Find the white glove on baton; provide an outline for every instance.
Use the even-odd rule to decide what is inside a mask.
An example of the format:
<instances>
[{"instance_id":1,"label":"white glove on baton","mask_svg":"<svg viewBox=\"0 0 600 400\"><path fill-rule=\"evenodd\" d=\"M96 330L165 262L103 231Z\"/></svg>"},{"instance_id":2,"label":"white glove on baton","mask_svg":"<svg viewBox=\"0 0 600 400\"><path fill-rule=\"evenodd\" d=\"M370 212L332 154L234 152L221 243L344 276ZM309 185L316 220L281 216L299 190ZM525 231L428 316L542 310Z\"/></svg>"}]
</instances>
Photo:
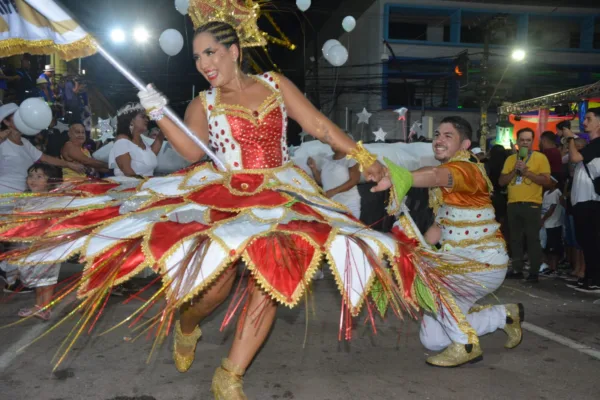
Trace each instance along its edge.
<instances>
[{"instance_id":1,"label":"white glove on baton","mask_svg":"<svg viewBox=\"0 0 600 400\"><path fill-rule=\"evenodd\" d=\"M164 115L163 109L168 103L168 101L164 95L155 89L152 84L148 84L146 90L138 92L138 96L140 100L141 105L145 108L149 115L152 120L157 121L161 119Z\"/></svg>"}]
</instances>

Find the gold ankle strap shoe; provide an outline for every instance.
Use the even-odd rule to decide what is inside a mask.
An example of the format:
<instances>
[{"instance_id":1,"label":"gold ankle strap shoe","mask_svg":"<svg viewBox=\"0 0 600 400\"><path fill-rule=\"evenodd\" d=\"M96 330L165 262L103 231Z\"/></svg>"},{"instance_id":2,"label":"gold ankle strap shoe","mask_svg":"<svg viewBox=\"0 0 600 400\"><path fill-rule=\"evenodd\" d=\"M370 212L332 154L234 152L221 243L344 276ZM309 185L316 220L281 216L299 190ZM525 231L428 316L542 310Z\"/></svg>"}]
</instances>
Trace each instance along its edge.
<instances>
[{"instance_id":1,"label":"gold ankle strap shoe","mask_svg":"<svg viewBox=\"0 0 600 400\"><path fill-rule=\"evenodd\" d=\"M180 321L177 321L175 325L175 336L173 352L173 358L175 362L176 369L180 372L186 372L191 366L194 360L195 356L196 345L202 334L201 330L198 325L191 334L184 334L181 329ZM185 355L180 353L182 347L188 349L192 348L191 352L186 352Z\"/></svg>"},{"instance_id":2,"label":"gold ankle strap shoe","mask_svg":"<svg viewBox=\"0 0 600 400\"><path fill-rule=\"evenodd\" d=\"M234 364L228 359L223 359L220 367L216 369L211 388L216 400L249 400L243 391L243 381L242 377L246 370Z\"/></svg>"}]
</instances>

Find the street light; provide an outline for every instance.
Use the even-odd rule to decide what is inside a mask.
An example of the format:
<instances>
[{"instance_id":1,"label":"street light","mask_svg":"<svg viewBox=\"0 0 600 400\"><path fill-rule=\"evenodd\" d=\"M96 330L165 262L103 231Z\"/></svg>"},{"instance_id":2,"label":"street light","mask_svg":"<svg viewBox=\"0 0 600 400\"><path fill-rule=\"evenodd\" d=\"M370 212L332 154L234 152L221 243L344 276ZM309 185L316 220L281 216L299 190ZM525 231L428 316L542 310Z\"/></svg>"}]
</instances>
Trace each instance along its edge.
<instances>
[{"instance_id":1,"label":"street light","mask_svg":"<svg viewBox=\"0 0 600 400\"><path fill-rule=\"evenodd\" d=\"M148 31L143 27L138 27L134 30L133 37L134 35L134 40L139 43L143 43L147 42L150 36Z\"/></svg>"},{"instance_id":2,"label":"street light","mask_svg":"<svg viewBox=\"0 0 600 400\"><path fill-rule=\"evenodd\" d=\"M125 33L122 29L118 28L114 29L113 29L110 35L111 36L111 40L116 43L120 43L125 41Z\"/></svg>"},{"instance_id":3,"label":"street light","mask_svg":"<svg viewBox=\"0 0 600 400\"><path fill-rule=\"evenodd\" d=\"M526 52L522 49L514 49L511 55L512 60L519 62L524 60L526 56Z\"/></svg>"}]
</instances>

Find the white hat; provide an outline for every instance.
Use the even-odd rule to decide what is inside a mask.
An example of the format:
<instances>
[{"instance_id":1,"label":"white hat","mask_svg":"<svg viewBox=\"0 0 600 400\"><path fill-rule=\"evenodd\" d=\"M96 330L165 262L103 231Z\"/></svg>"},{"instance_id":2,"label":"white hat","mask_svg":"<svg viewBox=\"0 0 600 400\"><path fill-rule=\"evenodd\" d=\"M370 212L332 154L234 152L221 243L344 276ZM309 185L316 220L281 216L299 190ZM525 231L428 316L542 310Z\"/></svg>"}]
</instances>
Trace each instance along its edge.
<instances>
[{"instance_id":1,"label":"white hat","mask_svg":"<svg viewBox=\"0 0 600 400\"><path fill-rule=\"evenodd\" d=\"M0 121L1 121L5 119L15 113L19 108L16 103L10 103L0 107Z\"/></svg>"},{"instance_id":2,"label":"white hat","mask_svg":"<svg viewBox=\"0 0 600 400\"><path fill-rule=\"evenodd\" d=\"M476 155L481 154L483 153L482 149L480 147L476 147L472 149L471 148L471 152Z\"/></svg>"},{"instance_id":3,"label":"white hat","mask_svg":"<svg viewBox=\"0 0 600 400\"><path fill-rule=\"evenodd\" d=\"M55 70L53 66L51 65L45 65L44 72L54 72Z\"/></svg>"}]
</instances>

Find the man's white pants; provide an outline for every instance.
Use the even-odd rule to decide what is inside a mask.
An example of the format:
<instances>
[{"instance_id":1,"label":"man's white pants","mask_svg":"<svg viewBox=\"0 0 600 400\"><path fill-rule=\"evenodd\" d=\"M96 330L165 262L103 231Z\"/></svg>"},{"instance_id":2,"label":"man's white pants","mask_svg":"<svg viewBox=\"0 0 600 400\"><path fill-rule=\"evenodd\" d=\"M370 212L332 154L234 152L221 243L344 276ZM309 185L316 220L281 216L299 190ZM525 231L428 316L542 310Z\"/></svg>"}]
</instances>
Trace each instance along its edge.
<instances>
[{"instance_id":1,"label":"man's white pants","mask_svg":"<svg viewBox=\"0 0 600 400\"><path fill-rule=\"evenodd\" d=\"M447 305L438 305L439 312L435 315L427 313L422 320L420 332L420 339L424 347L432 351L439 351L445 349L453 342L463 344L474 343L478 337L495 331L504 328L506 321L506 309L504 305L486 306L474 305L477 301L498 289L502 284L506 275L506 267L500 267L496 264L477 272L460 273L444 276L447 284L444 295ZM503 256L495 251L488 252L484 251L494 259Z\"/></svg>"}]
</instances>

